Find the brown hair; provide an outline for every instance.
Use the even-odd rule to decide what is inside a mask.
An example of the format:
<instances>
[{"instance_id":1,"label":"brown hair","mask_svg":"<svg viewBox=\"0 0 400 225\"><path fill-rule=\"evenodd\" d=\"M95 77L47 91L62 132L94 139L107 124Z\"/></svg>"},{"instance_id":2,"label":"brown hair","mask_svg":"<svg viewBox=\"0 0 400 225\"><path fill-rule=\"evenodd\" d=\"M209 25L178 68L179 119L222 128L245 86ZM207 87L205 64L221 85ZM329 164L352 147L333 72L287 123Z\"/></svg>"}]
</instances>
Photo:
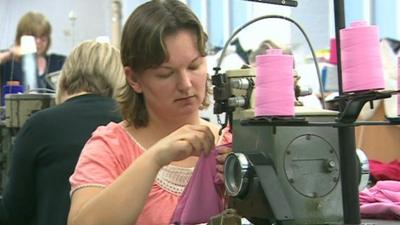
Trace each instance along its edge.
<instances>
[{"instance_id":1,"label":"brown hair","mask_svg":"<svg viewBox=\"0 0 400 225\"><path fill-rule=\"evenodd\" d=\"M165 42L166 36L173 34L181 30L188 30L197 35L197 48L202 56L206 56L206 49L207 36L202 27L201 23L192 11L183 3L178 0L152 0L141 5L131 14L125 24L122 35L121 42L121 57L123 65L129 67L136 73L141 73L147 69L156 67L167 61L169 56L167 50ZM142 94L136 93L127 83L118 99L124 119L136 127L142 127L147 125L148 121L148 114ZM209 105L207 96L203 103L203 108ZM207 84L207 93L209 89Z\"/></svg>"},{"instance_id":2,"label":"brown hair","mask_svg":"<svg viewBox=\"0 0 400 225\"><path fill-rule=\"evenodd\" d=\"M19 21L17 26L17 30L15 38L15 43L16 45L20 45L20 39L23 35L42 36L46 36L48 39L48 43L44 53L46 53L50 46L51 42L51 37L50 37L52 29L50 24L46 17L42 14L38 12L34 12L32 11L23 15Z\"/></svg>"}]
</instances>

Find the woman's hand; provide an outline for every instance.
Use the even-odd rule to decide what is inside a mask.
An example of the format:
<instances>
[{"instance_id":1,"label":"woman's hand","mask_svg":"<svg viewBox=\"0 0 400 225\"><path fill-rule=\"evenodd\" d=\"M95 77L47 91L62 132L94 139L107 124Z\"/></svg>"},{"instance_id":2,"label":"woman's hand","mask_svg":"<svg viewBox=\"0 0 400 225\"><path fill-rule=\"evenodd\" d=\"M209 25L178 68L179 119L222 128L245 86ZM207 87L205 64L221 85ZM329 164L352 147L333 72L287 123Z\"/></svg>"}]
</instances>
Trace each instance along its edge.
<instances>
[{"instance_id":1,"label":"woman's hand","mask_svg":"<svg viewBox=\"0 0 400 225\"><path fill-rule=\"evenodd\" d=\"M218 155L216 156L217 166L216 164L217 173L216 178L219 183L219 181L223 182L224 180L224 163L227 156L232 150L232 148L230 144L228 145L217 146L217 151Z\"/></svg>"},{"instance_id":2,"label":"woman's hand","mask_svg":"<svg viewBox=\"0 0 400 225\"><path fill-rule=\"evenodd\" d=\"M12 57L18 58L21 57L22 53L22 50L20 46L15 46L11 47L9 51L10 51Z\"/></svg>"},{"instance_id":3,"label":"woman's hand","mask_svg":"<svg viewBox=\"0 0 400 225\"><path fill-rule=\"evenodd\" d=\"M184 125L164 138L159 141L148 150L151 151L157 151L155 155L155 159L157 164L161 167L169 164L173 161L179 161L185 159L190 156L199 156L201 152L209 153L212 148L214 148L214 143L215 138L211 130L208 126L202 125Z\"/></svg>"},{"instance_id":4,"label":"woman's hand","mask_svg":"<svg viewBox=\"0 0 400 225\"><path fill-rule=\"evenodd\" d=\"M6 62L12 59L13 58L18 58L22 55L21 48L18 46L13 46L15 47L11 47L8 51L2 52L0 52L0 64L4 62Z\"/></svg>"}]
</instances>

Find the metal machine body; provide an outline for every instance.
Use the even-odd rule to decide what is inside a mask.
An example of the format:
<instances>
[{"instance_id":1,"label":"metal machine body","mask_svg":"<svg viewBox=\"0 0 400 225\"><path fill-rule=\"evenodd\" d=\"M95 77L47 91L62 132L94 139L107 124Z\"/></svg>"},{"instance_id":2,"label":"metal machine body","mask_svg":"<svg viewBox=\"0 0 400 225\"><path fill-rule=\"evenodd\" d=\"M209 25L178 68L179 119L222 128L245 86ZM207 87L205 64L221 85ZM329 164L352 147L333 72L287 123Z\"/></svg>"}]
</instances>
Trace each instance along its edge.
<instances>
[{"instance_id":1,"label":"metal machine body","mask_svg":"<svg viewBox=\"0 0 400 225\"><path fill-rule=\"evenodd\" d=\"M247 158L249 163L254 169L245 172L254 174L246 174L248 182L240 188L244 189L240 196L236 196L230 200L231 206L236 209L239 213L254 223L265 224L276 222L283 224L343 224L342 195L340 172L340 165L338 133L337 129L330 126L276 126L261 122L243 124L242 120L233 120L233 153L243 153ZM307 121L319 122L334 119L333 115L309 115L302 117ZM238 174L230 173L228 167L225 177L228 186L231 180L237 179ZM237 178L227 177L234 174Z\"/></svg>"},{"instance_id":2,"label":"metal machine body","mask_svg":"<svg viewBox=\"0 0 400 225\"><path fill-rule=\"evenodd\" d=\"M54 94L38 93L34 94L10 94L6 95L5 100L5 116L4 120L7 127L14 128L20 128L30 116L34 113L43 109L48 108L55 105L55 99Z\"/></svg>"},{"instance_id":3,"label":"metal machine body","mask_svg":"<svg viewBox=\"0 0 400 225\"><path fill-rule=\"evenodd\" d=\"M7 94L5 97L5 107L1 108L0 133L0 196L7 185L7 178L11 160L11 150L16 136L19 130L30 116L36 112L55 105L55 95L50 93L36 93L32 94Z\"/></svg>"}]
</instances>

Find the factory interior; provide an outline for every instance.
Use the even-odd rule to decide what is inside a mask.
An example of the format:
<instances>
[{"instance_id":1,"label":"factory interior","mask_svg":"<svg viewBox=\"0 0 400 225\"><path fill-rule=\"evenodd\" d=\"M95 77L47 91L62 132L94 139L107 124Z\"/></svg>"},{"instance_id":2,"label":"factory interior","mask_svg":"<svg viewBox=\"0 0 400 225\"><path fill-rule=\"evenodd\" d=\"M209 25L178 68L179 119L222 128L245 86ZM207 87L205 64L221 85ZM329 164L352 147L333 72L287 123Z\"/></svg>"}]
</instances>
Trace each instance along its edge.
<instances>
[{"instance_id":1,"label":"factory interior","mask_svg":"<svg viewBox=\"0 0 400 225\"><path fill-rule=\"evenodd\" d=\"M76 0L0 0L0 225L162 225L166 224L253 225L400 225L400 0Z\"/></svg>"}]
</instances>

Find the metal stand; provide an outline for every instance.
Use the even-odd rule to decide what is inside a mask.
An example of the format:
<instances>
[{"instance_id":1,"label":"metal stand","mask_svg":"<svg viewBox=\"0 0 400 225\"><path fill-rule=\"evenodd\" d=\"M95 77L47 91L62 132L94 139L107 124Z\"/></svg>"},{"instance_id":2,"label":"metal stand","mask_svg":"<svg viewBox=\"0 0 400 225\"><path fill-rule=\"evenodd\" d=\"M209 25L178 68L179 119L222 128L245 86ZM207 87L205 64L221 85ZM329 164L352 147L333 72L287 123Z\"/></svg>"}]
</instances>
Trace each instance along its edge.
<instances>
[{"instance_id":1,"label":"metal stand","mask_svg":"<svg viewBox=\"0 0 400 225\"><path fill-rule=\"evenodd\" d=\"M354 127L342 127L338 129L340 152L340 168L342 184L343 212L344 217L343 220L344 224L349 225L359 225L361 222L359 204L359 196L357 179L355 179L357 171L356 164L356 155L355 134ZM341 53L340 48L340 29L345 28L344 0L334 0L335 24L335 28L337 52L337 56L338 64L337 63L338 75L339 95L343 95L342 82Z\"/></svg>"}]
</instances>

